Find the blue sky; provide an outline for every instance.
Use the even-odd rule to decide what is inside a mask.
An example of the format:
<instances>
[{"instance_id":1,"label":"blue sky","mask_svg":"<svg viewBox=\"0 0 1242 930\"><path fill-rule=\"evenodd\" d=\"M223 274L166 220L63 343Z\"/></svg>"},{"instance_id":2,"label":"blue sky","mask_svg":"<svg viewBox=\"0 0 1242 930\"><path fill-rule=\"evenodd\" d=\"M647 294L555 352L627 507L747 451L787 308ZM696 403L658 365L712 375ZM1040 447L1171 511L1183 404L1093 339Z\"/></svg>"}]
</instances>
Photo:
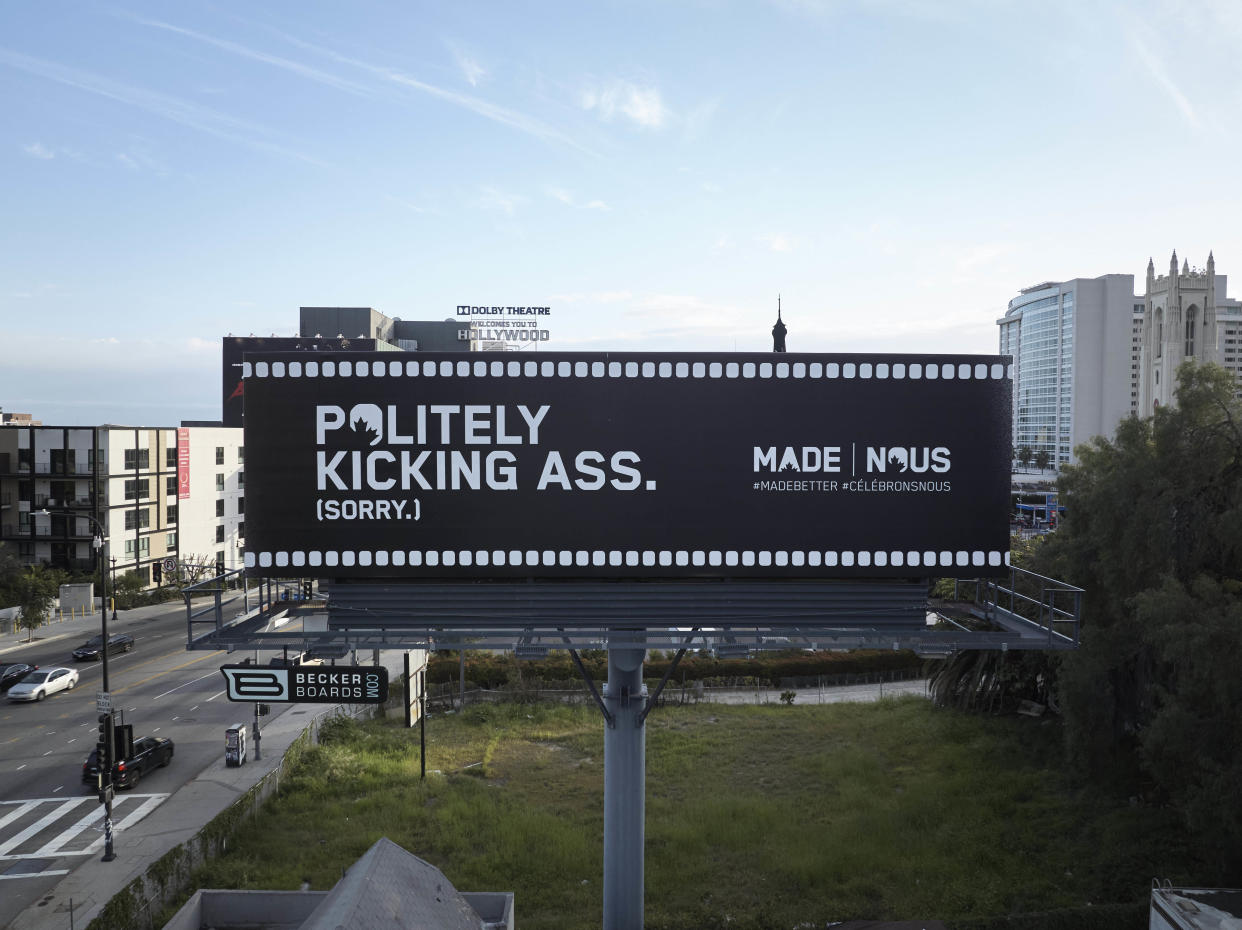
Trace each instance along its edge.
<instances>
[{"instance_id":1,"label":"blue sky","mask_svg":"<svg viewBox=\"0 0 1242 930\"><path fill-rule=\"evenodd\" d=\"M1218 271L1242 280L1242 67L1242 5L1232 0L1128 3L947 0L520 2L57 3L0 4L0 204L0 407L57 423L171 424L219 416L220 337L228 333L295 335L299 305L369 306L402 319L446 319L458 303L552 306L552 349L766 351L780 292L792 351L996 352L996 319L1019 288L1044 280L1133 272L1140 288L1149 255L1163 271L1173 249L1199 267L1214 249Z\"/></svg>"}]
</instances>

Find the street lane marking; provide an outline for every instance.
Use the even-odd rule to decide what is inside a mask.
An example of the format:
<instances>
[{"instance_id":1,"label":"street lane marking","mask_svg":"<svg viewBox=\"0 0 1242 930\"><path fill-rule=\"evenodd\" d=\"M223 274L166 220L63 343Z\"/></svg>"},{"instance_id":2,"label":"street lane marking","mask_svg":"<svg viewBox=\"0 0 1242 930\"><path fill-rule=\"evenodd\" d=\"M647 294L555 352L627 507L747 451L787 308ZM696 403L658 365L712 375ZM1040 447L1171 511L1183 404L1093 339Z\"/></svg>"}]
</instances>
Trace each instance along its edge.
<instances>
[{"instance_id":1,"label":"street lane marking","mask_svg":"<svg viewBox=\"0 0 1242 930\"><path fill-rule=\"evenodd\" d=\"M114 695L125 692L171 672L179 670L208 659L218 658L218 652L209 652L188 661L152 675L147 678L118 689L114 689L111 693Z\"/></svg>"},{"instance_id":2,"label":"street lane marking","mask_svg":"<svg viewBox=\"0 0 1242 930\"><path fill-rule=\"evenodd\" d=\"M212 677L216 673L214 671L205 675L179 685L172 689L154 697L152 700L157 700L180 689L181 688L193 683Z\"/></svg>"},{"instance_id":3,"label":"street lane marking","mask_svg":"<svg viewBox=\"0 0 1242 930\"><path fill-rule=\"evenodd\" d=\"M26 811L41 802L37 801L6 801L0 803L17 805L13 811L3 817L0 817L0 830L10 822L24 815Z\"/></svg>"},{"instance_id":4,"label":"street lane marking","mask_svg":"<svg viewBox=\"0 0 1242 930\"><path fill-rule=\"evenodd\" d=\"M226 692L227 691L223 690L218 692L207 699L209 701L213 700Z\"/></svg>"}]
</instances>

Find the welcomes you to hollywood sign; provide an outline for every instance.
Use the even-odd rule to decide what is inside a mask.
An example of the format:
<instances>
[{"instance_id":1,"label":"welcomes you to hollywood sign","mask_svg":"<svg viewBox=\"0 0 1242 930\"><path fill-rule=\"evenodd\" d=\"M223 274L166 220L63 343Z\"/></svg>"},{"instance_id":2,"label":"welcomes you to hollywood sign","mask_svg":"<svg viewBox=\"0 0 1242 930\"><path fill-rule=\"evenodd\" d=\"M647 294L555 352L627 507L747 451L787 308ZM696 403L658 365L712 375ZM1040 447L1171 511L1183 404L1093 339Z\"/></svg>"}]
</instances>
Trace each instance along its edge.
<instances>
[{"instance_id":1,"label":"welcomes you to hollywood sign","mask_svg":"<svg viewBox=\"0 0 1242 930\"><path fill-rule=\"evenodd\" d=\"M537 358L487 360L475 354L344 353L314 357L295 353L246 357L247 570L254 575L417 578L560 577L831 577L1001 574L1007 565L1011 379L1006 356L672 354L541 353Z\"/></svg>"}]
</instances>

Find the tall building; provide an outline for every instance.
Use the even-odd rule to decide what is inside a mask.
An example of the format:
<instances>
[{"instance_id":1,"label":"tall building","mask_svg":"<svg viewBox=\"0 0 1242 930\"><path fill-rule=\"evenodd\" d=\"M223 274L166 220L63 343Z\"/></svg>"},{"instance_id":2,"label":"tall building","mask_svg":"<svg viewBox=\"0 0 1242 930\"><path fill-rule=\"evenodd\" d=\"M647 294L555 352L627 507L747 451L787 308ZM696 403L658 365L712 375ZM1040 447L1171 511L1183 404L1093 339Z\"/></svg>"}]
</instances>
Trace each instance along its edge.
<instances>
[{"instance_id":1,"label":"tall building","mask_svg":"<svg viewBox=\"0 0 1242 930\"><path fill-rule=\"evenodd\" d=\"M1074 447L1097 435L1111 435L1120 420L1138 409L1141 332L1144 304L1134 293L1134 275L1112 274L1096 278L1046 282L1026 288L1010 301L1005 316L998 321L1000 352L1014 357L1013 449L1029 448L1034 456L1044 451L1055 467L1074 461Z\"/></svg>"},{"instance_id":2,"label":"tall building","mask_svg":"<svg viewBox=\"0 0 1242 930\"><path fill-rule=\"evenodd\" d=\"M1242 387L1242 301L1227 299L1227 276L1216 274L1214 256L1210 252L1205 269L1194 269L1185 261L1179 273L1177 256L1174 250L1167 275L1156 276L1153 260L1149 259L1142 325L1142 350L1140 362L1140 412L1150 416L1157 408L1175 402L1176 370L1186 360L1217 363L1232 371Z\"/></svg>"},{"instance_id":3,"label":"tall building","mask_svg":"<svg viewBox=\"0 0 1242 930\"><path fill-rule=\"evenodd\" d=\"M96 427L0 426L0 538L24 564L44 564L76 572L98 572L95 520L103 528L108 541L108 571L118 576L134 570L147 588L165 580L161 568L167 560L238 568L242 563L244 492L242 429L211 427Z\"/></svg>"},{"instance_id":4,"label":"tall building","mask_svg":"<svg viewBox=\"0 0 1242 930\"><path fill-rule=\"evenodd\" d=\"M153 564L177 552L177 432L170 428L104 426L98 427L0 426L0 541L14 547L19 560L30 565L43 563L73 571L98 571L93 519L103 527L108 540L109 572L137 571L146 585L152 584Z\"/></svg>"}]
</instances>

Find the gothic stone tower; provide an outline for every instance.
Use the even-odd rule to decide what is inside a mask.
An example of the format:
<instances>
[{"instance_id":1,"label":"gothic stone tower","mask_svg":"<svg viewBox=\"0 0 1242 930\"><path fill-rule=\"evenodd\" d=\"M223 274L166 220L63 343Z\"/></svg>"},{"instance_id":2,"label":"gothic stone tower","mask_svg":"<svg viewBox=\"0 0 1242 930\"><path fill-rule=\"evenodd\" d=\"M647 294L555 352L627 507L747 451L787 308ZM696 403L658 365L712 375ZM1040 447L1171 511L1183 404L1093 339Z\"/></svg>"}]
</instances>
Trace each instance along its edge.
<instances>
[{"instance_id":1,"label":"gothic stone tower","mask_svg":"<svg viewBox=\"0 0 1242 930\"><path fill-rule=\"evenodd\" d=\"M1209 252L1206 270L1191 269L1187 261L1179 273L1175 250L1171 258L1168 276L1155 276L1154 261L1148 260L1140 369L1140 416L1151 416L1158 407L1174 403L1177 369L1184 360L1191 359L1201 362L1220 362L1217 334L1215 269L1214 256Z\"/></svg>"}]
</instances>

